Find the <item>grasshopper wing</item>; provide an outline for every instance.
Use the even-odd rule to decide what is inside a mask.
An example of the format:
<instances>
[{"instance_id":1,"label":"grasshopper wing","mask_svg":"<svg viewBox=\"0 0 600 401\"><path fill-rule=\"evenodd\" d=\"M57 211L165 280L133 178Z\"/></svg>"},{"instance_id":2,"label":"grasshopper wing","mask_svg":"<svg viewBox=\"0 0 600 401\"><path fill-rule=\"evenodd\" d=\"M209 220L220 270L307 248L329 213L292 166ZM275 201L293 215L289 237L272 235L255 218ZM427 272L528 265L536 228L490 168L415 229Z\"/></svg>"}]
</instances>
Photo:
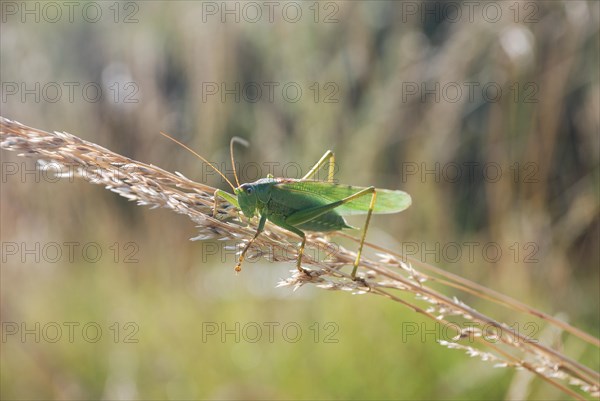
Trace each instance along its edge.
<instances>
[{"instance_id":1,"label":"grasshopper wing","mask_svg":"<svg viewBox=\"0 0 600 401\"><path fill-rule=\"evenodd\" d=\"M339 184L334 184L321 181L303 180L287 180L276 184L277 187L288 191L304 193L313 197L322 199L324 203L331 203L348 197L366 188ZM408 208L411 204L411 197L405 191L382 189L376 188L376 201L373 213L384 214L388 214L400 212ZM371 200L371 196L363 196L345 204L341 205L334 210L342 215L367 214Z\"/></svg>"}]
</instances>

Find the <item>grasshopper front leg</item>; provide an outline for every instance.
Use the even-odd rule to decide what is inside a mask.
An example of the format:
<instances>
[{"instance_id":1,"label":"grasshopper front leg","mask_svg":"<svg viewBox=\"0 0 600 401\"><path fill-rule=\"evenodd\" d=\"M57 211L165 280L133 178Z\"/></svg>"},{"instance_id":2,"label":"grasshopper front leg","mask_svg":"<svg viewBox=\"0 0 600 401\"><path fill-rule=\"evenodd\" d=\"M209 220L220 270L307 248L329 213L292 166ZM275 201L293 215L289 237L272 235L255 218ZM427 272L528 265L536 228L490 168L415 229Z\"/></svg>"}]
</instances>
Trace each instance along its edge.
<instances>
[{"instance_id":1,"label":"grasshopper front leg","mask_svg":"<svg viewBox=\"0 0 600 401\"><path fill-rule=\"evenodd\" d=\"M213 208L213 217L216 217L217 214L218 200L220 198L224 199L239 209L239 204L236 196L234 195L219 189L216 189L213 196L214 203Z\"/></svg>"},{"instance_id":2,"label":"grasshopper front leg","mask_svg":"<svg viewBox=\"0 0 600 401\"><path fill-rule=\"evenodd\" d=\"M248 242L244 248L241 253L237 264L235 268L235 271L239 273L241 270L241 266L244 260L246 254L248 250L251 245L256 239L264 229L267 218L266 214L262 214L260 219L258 227L256 232L252 239Z\"/></svg>"},{"instance_id":3,"label":"grasshopper front leg","mask_svg":"<svg viewBox=\"0 0 600 401\"><path fill-rule=\"evenodd\" d=\"M296 266L299 272L304 273L306 272L301 266L302 259L305 247L306 241L306 236L304 232L294 226L289 224L285 221L277 221L276 224L280 227L287 230L292 232L300 237L302 241L299 249L297 258L296 262Z\"/></svg>"}]
</instances>

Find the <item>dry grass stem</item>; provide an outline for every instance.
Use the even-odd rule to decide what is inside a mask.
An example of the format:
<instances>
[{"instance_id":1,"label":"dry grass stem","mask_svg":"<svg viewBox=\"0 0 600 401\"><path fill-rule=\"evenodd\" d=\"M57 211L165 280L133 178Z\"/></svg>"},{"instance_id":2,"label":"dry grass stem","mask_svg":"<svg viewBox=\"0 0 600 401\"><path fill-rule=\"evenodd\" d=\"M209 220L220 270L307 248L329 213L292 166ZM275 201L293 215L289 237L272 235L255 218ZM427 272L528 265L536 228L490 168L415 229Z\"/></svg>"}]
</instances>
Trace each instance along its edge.
<instances>
[{"instance_id":1,"label":"dry grass stem","mask_svg":"<svg viewBox=\"0 0 600 401\"><path fill-rule=\"evenodd\" d=\"M453 338L439 342L442 346L463 351L470 356L491 362L493 366L527 370L574 398L585 399L578 390L592 397L600 396L600 376L597 371L576 361L537 339L528 337L507 325L481 313L462 302L455 296L449 296L429 285L434 282L452 294L458 290L504 307L555 327L596 347L600 346L598 339L562 321L511 298L463 278L371 243L364 244L377 252L377 259L362 258L360 266L362 281L353 281L343 267L351 265L355 256L354 252L335 245L318 234L311 234L307 242L307 250L326 252L330 255L324 260L318 260L307 255L304 259L304 267L310 269L308 275L293 270L291 276L281 281L278 285L296 289L308 283L327 290L379 295L404 305L455 332ZM90 182L103 185L108 189L141 205L170 208L177 213L187 215L199 228L194 240L210 239L248 241L255 232L256 220L249 225L239 219L239 211L221 200L216 218L212 217L214 188L191 181L179 173L173 174L158 167L133 160L64 132L49 133L0 117L1 148L37 158L41 165L52 163L52 168L64 176L74 174ZM268 222L264 235L260 236L251 252L255 255L268 255L270 260L287 261L296 259L289 251L298 238ZM356 241L354 237L341 233L340 235Z\"/></svg>"}]
</instances>

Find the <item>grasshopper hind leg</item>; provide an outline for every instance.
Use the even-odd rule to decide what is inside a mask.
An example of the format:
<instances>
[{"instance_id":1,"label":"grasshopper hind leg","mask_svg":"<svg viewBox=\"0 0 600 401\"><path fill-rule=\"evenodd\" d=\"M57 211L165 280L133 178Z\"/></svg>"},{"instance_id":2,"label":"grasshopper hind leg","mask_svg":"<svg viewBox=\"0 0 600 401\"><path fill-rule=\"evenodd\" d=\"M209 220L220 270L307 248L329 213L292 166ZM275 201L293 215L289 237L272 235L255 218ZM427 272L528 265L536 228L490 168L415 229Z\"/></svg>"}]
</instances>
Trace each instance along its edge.
<instances>
[{"instance_id":1,"label":"grasshopper hind leg","mask_svg":"<svg viewBox=\"0 0 600 401\"><path fill-rule=\"evenodd\" d=\"M366 237L367 232L371 217L375 206L376 196L376 191L374 187L369 187L366 192L366 194L371 193L371 200L368 211L359 247L352 272L351 276L353 280L363 280L356 277L357 270L359 265L362 251Z\"/></svg>"},{"instance_id":2,"label":"grasshopper hind leg","mask_svg":"<svg viewBox=\"0 0 600 401\"><path fill-rule=\"evenodd\" d=\"M321 158L309 171L306 175L301 178L304 180L314 179L313 178L320 168L321 169L329 161L328 171L327 182L333 183L333 178L335 171L335 158L334 154L331 150L327 150Z\"/></svg>"},{"instance_id":3,"label":"grasshopper hind leg","mask_svg":"<svg viewBox=\"0 0 600 401\"><path fill-rule=\"evenodd\" d=\"M344 204L352 201L358 198L371 195L371 199L366 220L361 238L359 247L353 267L351 277L353 280L357 280L356 275L360 260L370 220L375 206L376 196L376 189L373 187L367 187L341 200L330 203L325 205L319 206L305 210L299 210L286 218L285 225L277 224L291 231L297 230L293 225L305 224L309 223L313 220Z\"/></svg>"}]
</instances>

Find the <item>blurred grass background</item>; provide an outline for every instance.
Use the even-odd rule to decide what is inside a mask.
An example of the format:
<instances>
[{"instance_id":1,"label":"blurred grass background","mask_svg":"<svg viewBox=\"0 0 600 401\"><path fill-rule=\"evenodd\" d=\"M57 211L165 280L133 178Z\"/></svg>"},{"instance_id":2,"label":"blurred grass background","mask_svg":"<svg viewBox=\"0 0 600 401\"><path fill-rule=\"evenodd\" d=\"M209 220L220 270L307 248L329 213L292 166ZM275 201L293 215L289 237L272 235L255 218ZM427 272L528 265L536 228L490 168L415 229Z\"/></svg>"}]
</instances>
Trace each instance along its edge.
<instances>
[{"instance_id":1,"label":"blurred grass background","mask_svg":"<svg viewBox=\"0 0 600 401\"><path fill-rule=\"evenodd\" d=\"M257 2L263 16L258 20L246 3L155 2L99 2L82 14L87 3L78 3L70 23L66 7L59 21L39 2L39 22L23 11L24 3L2 2L1 46L2 115L40 129L67 131L132 158L226 189L228 185L202 170L202 162L158 135L159 130L171 133L220 166L228 162L228 143L233 134L249 139L251 146L236 153L242 167L257 162L265 176L268 164L300 166L305 172L328 148L335 151L339 168L336 178L345 183L402 189L413 195L413 207L399 215L373 218L368 239L400 251L417 243L416 257L509 295L599 336L599 283L599 2L552 1L461 4L460 14L443 2L373 2L275 3L272 23L265 3ZM525 373L515 373L435 345L434 324L397 305L376 297L343 295L304 287L295 292L275 286L293 265L248 262L239 276L234 276L235 257L218 243L187 241L196 234L191 221L165 210L147 210L82 180L58 182L32 173L35 163L2 151L1 227L2 399L260 399L553 399L565 396ZM544 332L542 321L534 329L578 359L598 370L598 349ZM203 338L210 323L234 328L236 323L262 326L264 336L255 343L217 335ZM532 321L458 293L469 304L510 324ZM46 249L55 242L64 254L56 262L23 254L25 249ZM84 340L81 328L92 321L103 330L96 343ZM303 329L299 342L285 340L281 328L289 322ZM42 335L38 343L33 335L7 334L11 323L23 324ZM80 255L84 244L95 244L104 251L95 263ZM102 89L102 99L93 103L81 93L88 82ZM481 251L484 244L496 243L503 255L490 263ZM43 329L50 321L62 326L62 337L53 344ZM497 180L482 178L482 166L500 166L501 177ZM281 91L287 83L303 90L295 103ZM455 242L463 254L457 261L440 251ZM240 102L220 90L240 83ZM65 243L80 243L70 262ZM39 83L40 100L23 91ZM71 343L65 321L78 323ZM277 323L272 343L268 340L268 322ZM8 243L19 246L17 256L6 253ZM470 259L466 242L479 243ZM453 166L462 167L462 177L454 181ZM96 23L89 20L97 7L102 13ZM220 93L208 95L207 88L215 83ZM272 101L265 83L275 82ZM64 91L55 102L54 83ZM408 325L417 325L419 333L408 335ZM256 179L250 167L242 180ZM70 100L67 83L77 83ZM333 326L335 343L325 342ZM425 174L438 163L440 174ZM473 177L468 176L468 163L475 163Z\"/></svg>"}]
</instances>

